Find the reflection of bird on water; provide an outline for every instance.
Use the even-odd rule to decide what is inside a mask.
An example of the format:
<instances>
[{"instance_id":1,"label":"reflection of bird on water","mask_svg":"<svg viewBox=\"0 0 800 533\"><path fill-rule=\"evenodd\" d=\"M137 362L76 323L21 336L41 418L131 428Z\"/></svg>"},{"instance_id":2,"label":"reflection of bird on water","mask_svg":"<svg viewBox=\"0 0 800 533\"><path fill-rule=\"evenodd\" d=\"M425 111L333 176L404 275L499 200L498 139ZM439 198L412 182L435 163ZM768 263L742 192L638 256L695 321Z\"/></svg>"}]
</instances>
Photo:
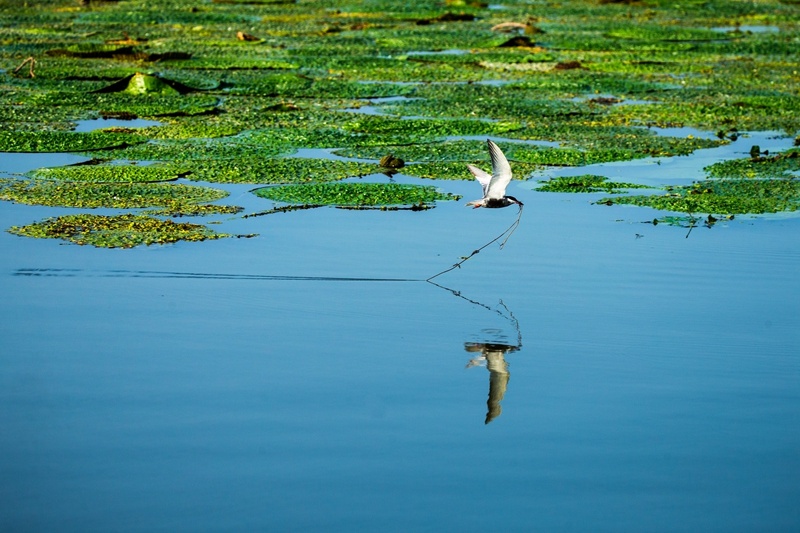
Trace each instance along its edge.
<instances>
[{"instance_id":1,"label":"reflection of bird on water","mask_svg":"<svg viewBox=\"0 0 800 533\"><path fill-rule=\"evenodd\" d=\"M468 362L467 368L485 364L490 374L489 393L487 404L488 410L485 421L486 425L500 415L502 410L500 403L506 392L510 376L507 363L504 357L506 353L517 351L520 347L498 343L478 343L466 342L465 350L472 353L479 352L481 355L475 357Z\"/></svg>"},{"instance_id":2,"label":"reflection of bird on water","mask_svg":"<svg viewBox=\"0 0 800 533\"><path fill-rule=\"evenodd\" d=\"M493 141L487 140L488 147L492 164L492 175L472 165L467 165L470 171L482 186L484 198L466 203L476 208L482 207L489 208L501 208L516 204L522 207L523 203L512 196L505 195L506 189L512 178L512 173L510 165L502 151Z\"/></svg>"}]
</instances>

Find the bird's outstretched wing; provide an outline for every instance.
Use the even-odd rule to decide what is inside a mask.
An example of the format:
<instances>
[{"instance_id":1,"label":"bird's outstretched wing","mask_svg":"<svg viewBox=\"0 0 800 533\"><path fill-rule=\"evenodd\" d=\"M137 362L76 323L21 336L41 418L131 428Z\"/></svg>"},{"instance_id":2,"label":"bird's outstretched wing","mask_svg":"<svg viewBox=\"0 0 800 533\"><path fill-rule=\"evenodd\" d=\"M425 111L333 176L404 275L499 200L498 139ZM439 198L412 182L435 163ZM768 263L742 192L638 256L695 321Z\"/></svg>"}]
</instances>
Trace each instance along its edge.
<instances>
[{"instance_id":1,"label":"bird's outstretched wing","mask_svg":"<svg viewBox=\"0 0 800 533\"><path fill-rule=\"evenodd\" d=\"M512 173L510 165L502 151L493 141L487 139L487 143L492 163L492 174L491 179L485 193L485 198L496 199L504 198L506 189L512 178Z\"/></svg>"},{"instance_id":2,"label":"bird's outstretched wing","mask_svg":"<svg viewBox=\"0 0 800 533\"><path fill-rule=\"evenodd\" d=\"M484 197L486 196L492 176L486 172L472 165L468 164L467 166L470 171L482 187Z\"/></svg>"}]
</instances>

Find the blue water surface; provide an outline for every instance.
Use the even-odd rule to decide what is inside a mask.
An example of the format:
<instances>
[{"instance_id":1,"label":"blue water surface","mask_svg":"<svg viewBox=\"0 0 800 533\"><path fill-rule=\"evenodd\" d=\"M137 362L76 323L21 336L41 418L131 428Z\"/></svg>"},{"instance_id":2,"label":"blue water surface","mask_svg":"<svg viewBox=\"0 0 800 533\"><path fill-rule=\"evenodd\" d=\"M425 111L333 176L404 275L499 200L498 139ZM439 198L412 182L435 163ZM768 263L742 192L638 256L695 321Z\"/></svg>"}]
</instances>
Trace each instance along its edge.
<instances>
[{"instance_id":1,"label":"blue water surface","mask_svg":"<svg viewBox=\"0 0 800 533\"><path fill-rule=\"evenodd\" d=\"M797 319L800 314L800 219L789 216L743 217L692 230L644 223L659 213L634 207L591 205L599 196L537 193L528 182L513 182L509 192L526 203L520 225L502 250L495 243L431 284L424 281L495 237L515 220L517 209L473 210L451 201L424 212L347 211L328 208L250 218L221 216L220 232L259 233L258 237L108 251L0 233L0 339L0 499L0 531L220 531L796 531L800 523L800 364ZM5 228L76 210L26 206L0 203L0 227ZM272 204L248 193L252 186L228 186L231 202L256 213ZM480 191L475 182L435 182L441 188L473 200Z\"/></svg>"}]
</instances>

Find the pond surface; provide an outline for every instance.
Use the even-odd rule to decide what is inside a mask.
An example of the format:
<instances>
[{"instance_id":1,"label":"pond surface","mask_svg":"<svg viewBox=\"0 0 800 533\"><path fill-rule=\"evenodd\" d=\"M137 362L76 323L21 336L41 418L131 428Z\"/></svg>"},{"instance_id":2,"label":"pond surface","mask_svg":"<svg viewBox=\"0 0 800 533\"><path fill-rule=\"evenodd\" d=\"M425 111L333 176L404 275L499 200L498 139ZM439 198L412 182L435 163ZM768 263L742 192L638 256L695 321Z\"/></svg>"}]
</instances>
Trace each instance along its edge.
<instances>
[{"instance_id":1,"label":"pond surface","mask_svg":"<svg viewBox=\"0 0 800 533\"><path fill-rule=\"evenodd\" d=\"M96 249L0 234L1 339L0 435L0 529L7 531L725 531L795 531L800 520L800 358L798 354L800 219L782 216L737 219L691 230L644 224L655 212L634 207L590 205L602 195L545 194L529 190L533 183L512 183L509 192L526 203L520 225L501 251L495 243L432 284L424 281L495 237L513 222L517 209L473 210L451 201L426 212L349 211L327 208L224 221L219 230L261 236L125 250ZM25 206L0 203L0 226L7 228L75 210ZM263 211L268 203L248 193L255 186L224 186L247 212ZM477 183L435 182L467 200L479 197ZM639 164L639 173L670 171L667 163ZM26 153L29 167L53 164Z\"/></svg>"}]
</instances>

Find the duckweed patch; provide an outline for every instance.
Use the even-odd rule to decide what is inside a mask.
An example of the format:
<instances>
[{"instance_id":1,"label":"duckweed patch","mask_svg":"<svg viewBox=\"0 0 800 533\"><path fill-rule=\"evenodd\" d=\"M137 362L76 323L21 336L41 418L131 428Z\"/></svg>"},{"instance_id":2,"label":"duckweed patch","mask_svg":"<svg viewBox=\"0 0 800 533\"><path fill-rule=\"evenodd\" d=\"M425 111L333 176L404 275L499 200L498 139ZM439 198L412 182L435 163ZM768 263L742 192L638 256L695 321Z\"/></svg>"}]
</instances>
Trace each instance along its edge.
<instances>
[{"instance_id":1,"label":"duckweed patch","mask_svg":"<svg viewBox=\"0 0 800 533\"><path fill-rule=\"evenodd\" d=\"M0 199L12 201L24 204L84 208L112 207L125 209L158 206L166 207L215 201L226 197L228 193L218 189L180 184L150 183L91 183L30 180L0 179Z\"/></svg>"},{"instance_id":2,"label":"duckweed patch","mask_svg":"<svg viewBox=\"0 0 800 533\"><path fill-rule=\"evenodd\" d=\"M100 89L93 92L98 93L117 93L119 92L134 95L158 94L163 95L177 95L186 94L197 90L182 83L155 75L138 72Z\"/></svg>"},{"instance_id":3,"label":"duckweed patch","mask_svg":"<svg viewBox=\"0 0 800 533\"><path fill-rule=\"evenodd\" d=\"M474 178L468 170L466 166L467 162L472 163L490 172L491 164L485 159L477 160L472 161L462 162L424 163L411 164L407 165L402 169L402 173L411 176L428 179L457 180L474 180ZM515 179L524 180L528 178L533 172L541 168L539 165L528 163L511 162Z\"/></svg>"},{"instance_id":4,"label":"duckweed patch","mask_svg":"<svg viewBox=\"0 0 800 533\"><path fill-rule=\"evenodd\" d=\"M19 227L15 226L9 229L10 233L26 237L62 239L80 245L90 245L103 248L129 248L140 245L165 244L183 241L200 241L223 238L230 235L218 233L201 225L186 223L178 223L149 216L128 214L113 216L78 214L52 218L26 226Z\"/></svg>"},{"instance_id":5,"label":"duckweed patch","mask_svg":"<svg viewBox=\"0 0 800 533\"><path fill-rule=\"evenodd\" d=\"M328 184L314 184L268 187L258 189L254 191L256 195L279 202L308 205L332 205L346 207L366 207L408 205L423 205L442 200L458 200L459 196L441 192L434 187L391 183L330 183Z\"/></svg>"},{"instance_id":6,"label":"duckweed patch","mask_svg":"<svg viewBox=\"0 0 800 533\"><path fill-rule=\"evenodd\" d=\"M172 181L176 180L187 175L187 171L175 165L150 165L146 166L132 165L101 165L83 164L63 167L37 169L29 173L29 177L55 180L94 183L150 183Z\"/></svg>"},{"instance_id":7,"label":"duckweed patch","mask_svg":"<svg viewBox=\"0 0 800 533\"><path fill-rule=\"evenodd\" d=\"M759 178L763 179L774 178L790 178L800 171L800 150L795 149L773 156L759 156L733 160L716 163L706 168L707 175L712 178Z\"/></svg>"},{"instance_id":8,"label":"duckweed patch","mask_svg":"<svg viewBox=\"0 0 800 533\"><path fill-rule=\"evenodd\" d=\"M144 142L146 139L136 135L125 133L108 133L98 132L80 133L57 131L48 131L0 131L0 151L11 152L76 152L117 149Z\"/></svg>"},{"instance_id":9,"label":"duckweed patch","mask_svg":"<svg viewBox=\"0 0 800 533\"><path fill-rule=\"evenodd\" d=\"M175 217L192 217L223 214L228 215L238 214L245 209L240 206L213 204L204 204L200 205L190 204L172 206L168 208L148 209L144 213L151 215L155 215Z\"/></svg>"},{"instance_id":10,"label":"duckweed patch","mask_svg":"<svg viewBox=\"0 0 800 533\"><path fill-rule=\"evenodd\" d=\"M390 117L365 115L358 118L349 120L341 124L344 131L364 137L359 144L383 145L388 144L403 144L424 142L445 141L450 137L463 136L500 136L523 128L522 123L510 121L506 122L462 119L438 120L417 118L400 120Z\"/></svg>"},{"instance_id":11,"label":"duckweed patch","mask_svg":"<svg viewBox=\"0 0 800 533\"><path fill-rule=\"evenodd\" d=\"M611 182L605 177L597 175L590 175L585 175L553 178L545 181L540 181L541 185L536 190L544 192L577 193L593 193L598 192L615 193L619 193L626 189L647 188L647 186L629 183Z\"/></svg>"},{"instance_id":12,"label":"duckweed patch","mask_svg":"<svg viewBox=\"0 0 800 533\"><path fill-rule=\"evenodd\" d=\"M609 204L623 204L649 207L660 210L694 214L699 213L722 215L775 213L783 211L796 211L800 206L800 180L794 179L728 179L724 180L705 180L686 187L678 187L664 195L640 196L625 196L601 199L598 203Z\"/></svg>"},{"instance_id":13,"label":"duckweed patch","mask_svg":"<svg viewBox=\"0 0 800 533\"><path fill-rule=\"evenodd\" d=\"M207 161L201 160L186 161L181 165L191 172L187 177L193 180L221 183L264 183L277 184L336 181L350 177L359 177L381 171L377 164L321 159L291 158L246 158L244 159Z\"/></svg>"},{"instance_id":14,"label":"duckweed patch","mask_svg":"<svg viewBox=\"0 0 800 533\"><path fill-rule=\"evenodd\" d=\"M714 132L773 130L794 136L800 131L800 93L797 89L797 29L800 13L788 0L690 2L621 2L589 0L537 3L534 14L527 3L508 2L500 10L481 2L405 3L385 1L340 3L335 11L317 3L274 0L225 0L201 3L184 0L140 2L64 2L0 4L0 152L83 152L101 160L160 161L146 170L104 164L92 169L39 170L31 175L42 179L0 184L0 198L48 205L191 208L220 195L162 182L189 171L189 179L230 183L323 183L382 171L377 162L389 153L405 163L403 174L434 179L472 179L464 164L488 165L482 137L553 142L553 147L500 141L519 180L543 166L579 166L649 157L674 157L729 142L724 134L718 139L659 136L647 127L691 127ZM675 208L727 210L793 208L791 187L798 170L794 155L757 154L751 159L710 165L707 176L727 183L702 183L703 191L670 190ZM159 119L161 126L129 131L70 133L77 120L117 115ZM371 163L289 157L302 147L336 150L335 154L376 161ZM614 190L614 183L553 183L546 186ZM496 31L510 21L519 21L517 35ZM755 32L734 29L767 26L777 31Z\"/></svg>"}]
</instances>

